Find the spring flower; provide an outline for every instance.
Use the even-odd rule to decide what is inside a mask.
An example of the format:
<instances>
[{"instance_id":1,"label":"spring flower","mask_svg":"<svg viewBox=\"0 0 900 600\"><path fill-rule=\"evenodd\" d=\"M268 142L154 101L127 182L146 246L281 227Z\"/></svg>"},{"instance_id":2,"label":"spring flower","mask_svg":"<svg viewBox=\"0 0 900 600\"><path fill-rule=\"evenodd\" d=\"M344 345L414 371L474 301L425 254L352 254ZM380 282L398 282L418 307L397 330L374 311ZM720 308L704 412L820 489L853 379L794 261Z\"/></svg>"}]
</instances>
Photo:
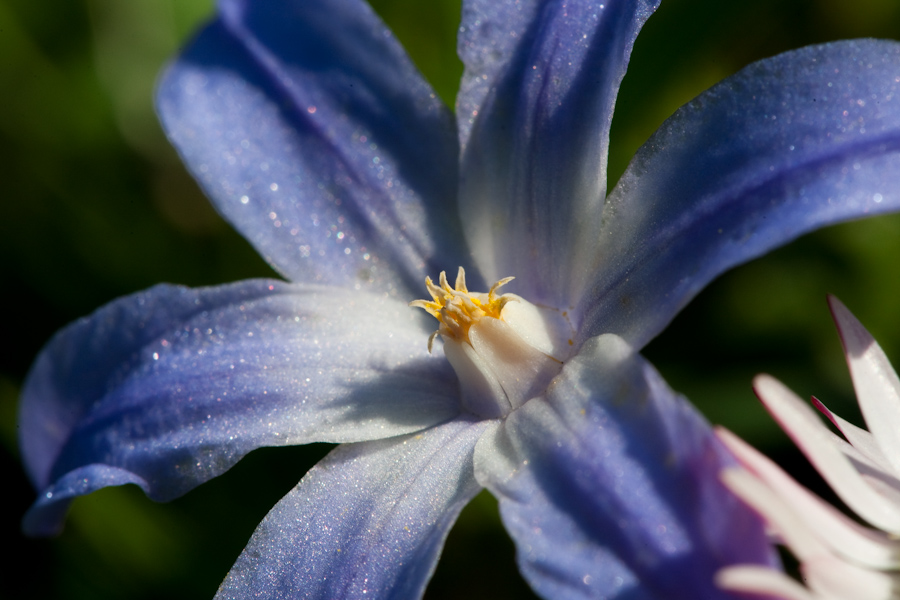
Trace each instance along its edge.
<instances>
[{"instance_id":1,"label":"spring flower","mask_svg":"<svg viewBox=\"0 0 900 600\"><path fill-rule=\"evenodd\" d=\"M717 474L730 459L701 416L637 354L707 282L723 271L824 224L894 209L900 204L900 44L867 40L805 48L752 65L678 111L641 149L617 186L606 195L606 155L614 101L637 33L659 0L466 0L458 47L465 69L455 116L437 99L385 26L361 0L220 0L217 15L167 70L158 89L158 109L166 132L214 204L286 280L254 280L200 290L164 285L116 301L61 331L39 355L24 387L20 422L23 456L40 496L24 520L29 533L57 532L71 498L105 486L134 483L156 500L169 500L224 472L254 447L323 441L339 443L264 519L222 585L219 597L420 597L451 525L463 506L484 486L496 495L524 577L543 597L716 598L728 595L713 585L713 574L727 564L774 564L759 518L725 490Z\"/></svg>"},{"instance_id":2,"label":"spring flower","mask_svg":"<svg viewBox=\"0 0 900 600\"><path fill-rule=\"evenodd\" d=\"M745 468L726 471L724 477L732 490L765 518L770 527L799 560L806 588L781 572L757 566L733 566L724 569L716 576L722 588L789 600L874 600L896 598L900 587L900 405L900 380L879 345L841 302L832 297L828 300L840 334L860 408L869 430L863 430L839 417L813 397L813 403L844 436L833 434L811 408L773 377L762 375L755 380L754 389L763 403L842 501L871 527L861 525L796 482L773 462L729 432L721 430L719 434Z\"/></svg>"}]
</instances>

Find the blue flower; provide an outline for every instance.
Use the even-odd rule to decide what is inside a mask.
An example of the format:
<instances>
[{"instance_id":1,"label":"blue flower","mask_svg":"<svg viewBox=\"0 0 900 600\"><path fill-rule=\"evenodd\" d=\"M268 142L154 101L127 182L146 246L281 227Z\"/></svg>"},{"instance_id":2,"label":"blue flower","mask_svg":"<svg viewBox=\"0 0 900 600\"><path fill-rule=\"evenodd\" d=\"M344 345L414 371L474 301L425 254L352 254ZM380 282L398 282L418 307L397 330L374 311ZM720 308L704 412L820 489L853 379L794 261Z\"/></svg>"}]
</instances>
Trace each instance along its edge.
<instances>
[{"instance_id":1,"label":"blue flower","mask_svg":"<svg viewBox=\"0 0 900 600\"><path fill-rule=\"evenodd\" d=\"M202 290L164 285L116 301L59 332L36 360L23 391L20 429L25 463L40 496L24 520L29 533L57 532L71 498L109 485L138 484L152 499L169 500L224 472L254 447L323 441L340 443L265 517L220 589L220 597L420 597L450 527L462 507L484 486L497 496L524 576L541 596L557 598L720 598L712 576L727 564L774 564L759 521L717 479L729 456L701 416L637 354L707 282L726 269L824 224L898 208L900 197L900 44L867 40L805 48L752 65L679 110L639 151L617 186L606 195L606 153L613 106L635 37L659 0L466 1L458 46L466 68L455 119L421 78L390 33L361 0L221 0L218 14L163 76L157 103L166 132L217 208L287 280L254 280ZM425 279L446 272L460 274L454 285Z\"/></svg>"}]
</instances>

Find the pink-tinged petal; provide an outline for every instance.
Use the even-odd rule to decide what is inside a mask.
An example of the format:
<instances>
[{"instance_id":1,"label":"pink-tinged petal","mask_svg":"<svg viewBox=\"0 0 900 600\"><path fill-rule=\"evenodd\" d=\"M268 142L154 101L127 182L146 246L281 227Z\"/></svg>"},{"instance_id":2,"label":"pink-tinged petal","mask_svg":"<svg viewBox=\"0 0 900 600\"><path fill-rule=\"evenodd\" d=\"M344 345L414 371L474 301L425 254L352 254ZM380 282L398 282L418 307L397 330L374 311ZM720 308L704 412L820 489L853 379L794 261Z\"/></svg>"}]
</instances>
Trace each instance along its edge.
<instances>
[{"instance_id":1,"label":"pink-tinged petal","mask_svg":"<svg viewBox=\"0 0 900 600\"><path fill-rule=\"evenodd\" d=\"M828 301L841 338L859 404L868 428L876 440L886 458L892 466L894 473L900 473L900 380L882 349L863 326L837 298L829 296Z\"/></svg>"},{"instance_id":2,"label":"pink-tinged petal","mask_svg":"<svg viewBox=\"0 0 900 600\"><path fill-rule=\"evenodd\" d=\"M881 532L863 527L799 484L772 461L729 431L719 428L717 432L720 438L746 469L761 481L790 508L793 518L833 552L870 568L889 568L897 566L900 556L900 542L888 537Z\"/></svg>"},{"instance_id":3,"label":"pink-tinged petal","mask_svg":"<svg viewBox=\"0 0 900 600\"><path fill-rule=\"evenodd\" d=\"M834 444L849 461L855 470L862 476L863 480L870 484L877 492L895 504L900 505L900 482L894 476L891 469L883 467L884 462L880 463L874 461L867 455L861 452L842 438L835 436L830 439Z\"/></svg>"},{"instance_id":4,"label":"pink-tinged petal","mask_svg":"<svg viewBox=\"0 0 900 600\"><path fill-rule=\"evenodd\" d=\"M873 435L869 432L852 424L831 411L819 400L813 397L812 402L815 407L830 420L846 439L856 452L848 451L844 453L855 460L864 459L871 467L887 474L892 472L892 468Z\"/></svg>"},{"instance_id":5,"label":"pink-tinged petal","mask_svg":"<svg viewBox=\"0 0 900 600\"><path fill-rule=\"evenodd\" d=\"M837 437L831 439L837 447L849 460L855 470L861 475L863 480L888 501L900 507L900 481L896 478L890 465L886 465L886 458L879 462L875 461L844 440Z\"/></svg>"},{"instance_id":6,"label":"pink-tinged petal","mask_svg":"<svg viewBox=\"0 0 900 600\"><path fill-rule=\"evenodd\" d=\"M826 600L892 600L897 598L897 590L900 590L900 575L860 567L832 555L823 555L805 562L799 567L808 586L815 593Z\"/></svg>"},{"instance_id":7,"label":"pink-tinged petal","mask_svg":"<svg viewBox=\"0 0 900 600\"><path fill-rule=\"evenodd\" d=\"M782 600L817 600L806 588L782 572L767 568L753 565L742 565L732 567L726 567L718 572L715 579L717 585L723 589L747 595L753 598L761 596L769 600L777 599Z\"/></svg>"},{"instance_id":8,"label":"pink-tinged petal","mask_svg":"<svg viewBox=\"0 0 900 600\"><path fill-rule=\"evenodd\" d=\"M725 469L721 475L722 480L731 491L763 517L766 522L801 561L807 560L812 557L827 553L829 548L803 523L799 520L792 506L777 494L761 480L746 470L738 468Z\"/></svg>"},{"instance_id":9,"label":"pink-tinged petal","mask_svg":"<svg viewBox=\"0 0 900 600\"><path fill-rule=\"evenodd\" d=\"M305 475L300 484L285 496L263 520L217 593L217 600L284 599L328 600L341 599L402 600L420 598L437 562L445 538L460 511L481 489L473 475L472 456L476 441L490 423L458 419L413 435L339 446Z\"/></svg>"},{"instance_id":10,"label":"pink-tinged petal","mask_svg":"<svg viewBox=\"0 0 900 600\"><path fill-rule=\"evenodd\" d=\"M891 476L886 476L885 472L869 469L865 465L856 462L851 459L856 469L862 476L864 481L876 492L895 506L900 506L900 487L897 480Z\"/></svg>"},{"instance_id":11,"label":"pink-tinged petal","mask_svg":"<svg viewBox=\"0 0 900 600\"><path fill-rule=\"evenodd\" d=\"M860 516L876 527L894 533L900 533L900 506L882 496L864 479L834 442L836 435L830 432L811 407L801 400L779 381L767 375L759 375L754 380L754 390L776 420L843 501Z\"/></svg>"}]
</instances>

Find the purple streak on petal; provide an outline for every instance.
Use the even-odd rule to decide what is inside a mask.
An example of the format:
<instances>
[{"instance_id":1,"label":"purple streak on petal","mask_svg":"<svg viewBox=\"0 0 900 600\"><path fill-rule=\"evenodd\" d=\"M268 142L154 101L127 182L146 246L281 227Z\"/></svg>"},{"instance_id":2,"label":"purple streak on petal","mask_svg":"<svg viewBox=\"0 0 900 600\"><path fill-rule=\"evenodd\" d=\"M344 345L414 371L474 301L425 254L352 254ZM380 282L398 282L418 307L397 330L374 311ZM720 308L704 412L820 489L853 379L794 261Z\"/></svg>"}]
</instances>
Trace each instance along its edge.
<instances>
[{"instance_id":1,"label":"purple streak on petal","mask_svg":"<svg viewBox=\"0 0 900 600\"><path fill-rule=\"evenodd\" d=\"M341 284L372 282L383 289L413 285L417 292L425 275L455 269L465 257L456 206L458 147L453 116L425 83L393 36L366 4L358 0L253 2L226 0L220 4L220 17L207 26L163 76L156 103L166 132L216 207L280 273L295 281Z\"/></svg>"},{"instance_id":2,"label":"purple streak on petal","mask_svg":"<svg viewBox=\"0 0 900 600\"><path fill-rule=\"evenodd\" d=\"M429 357L426 332L416 314L404 304L379 295L334 288L292 285L277 281L258 280L199 290L163 285L114 302L58 333L38 358L23 388L20 433L25 463L37 490L59 493L55 482L88 465L105 465L133 472L153 499L170 499L227 470L247 452L261 446L376 439L417 431L452 418L460 413L458 384L455 375L439 352ZM89 491L103 486L90 482Z\"/></svg>"},{"instance_id":3,"label":"purple streak on petal","mask_svg":"<svg viewBox=\"0 0 900 600\"><path fill-rule=\"evenodd\" d=\"M587 264L597 243L602 203L606 192L606 171L609 128L616 95L639 29L658 4L658 0L622 1L557 0L533 1L474 0L465 3L458 49L466 67L457 106L463 150L460 196L460 208L467 238L488 281L515 275L511 289L538 301L563 309L580 296L588 276Z\"/></svg>"},{"instance_id":4,"label":"purple streak on petal","mask_svg":"<svg viewBox=\"0 0 900 600\"><path fill-rule=\"evenodd\" d=\"M836 222L892 211L900 207L900 43L860 39L804 48L755 63L706 92L674 114L639 151L604 207L604 232L597 258L593 288L582 301L589 314L582 332L585 337L605 332L617 333L639 348L656 335L693 296L718 274L816 228Z\"/></svg>"},{"instance_id":5,"label":"purple streak on petal","mask_svg":"<svg viewBox=\"0 0 900 600\"><path fill-rule=\"evenodd\" d=\"M314 467L292 491L265 517L219 590L217 599L283 598L332 599L396 599L419 598L434 569L446 536L461 509L481 489L472 474L472 454L477 439L491 422L459 419L414 435L380 441L340 446Z\"/></svg>"},{"instance_id":6,"label":"purple streak on petal","mask_svg":"<svg viewBox=\"0 0 900 600\"><path fill-rule=\"evenodd\" d=\"M673 393L651 366L614 335L589 340L578 355L567 363L544 397L534 399L512 414L493 435L485 435L476 448L476 477L499 498L503 519L516 542L521 570L534 589L544 597L565 599L604 598L675 600L716 599L730 597L716 588L712 576L725 565L743 563L772 564L774 559L759 519L726 490L719 480L719 471L732 461L703 418L681 397Z\"/></svg>"}]
</instances>

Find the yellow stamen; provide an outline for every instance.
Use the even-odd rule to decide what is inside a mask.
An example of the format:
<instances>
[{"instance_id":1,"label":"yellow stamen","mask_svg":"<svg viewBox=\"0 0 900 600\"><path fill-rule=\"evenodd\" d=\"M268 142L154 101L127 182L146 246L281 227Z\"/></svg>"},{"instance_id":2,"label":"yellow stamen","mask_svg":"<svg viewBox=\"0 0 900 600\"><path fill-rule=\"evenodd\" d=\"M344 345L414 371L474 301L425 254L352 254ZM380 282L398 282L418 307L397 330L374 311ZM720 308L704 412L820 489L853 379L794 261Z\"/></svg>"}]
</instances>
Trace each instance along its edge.
<instances>
[{"instance_id":1,"label":"yellow stamen","mask_svg":"<svg viewBox=\"0 0 900 600\"><path fill-rule=\"evenodd\" d=\"M501 312L506 303L517 298L510 296L497 296L496 291L501 287L514 279L514 277L507 277L495 283L488 293L472 293L467 290L464 267L459 268L454 288L449 286L445 272L440 273L438 286L434 284L430 277L426 277L425 285L433 300L415 300L409 303L410 307L421 308L437 319L440 323L439 329L431 335L428 341L428 348L430 353L437 334L461 341L468 341L468 332L471 325L486 317L500 319Z\"/></svg>"}]
</instances>

